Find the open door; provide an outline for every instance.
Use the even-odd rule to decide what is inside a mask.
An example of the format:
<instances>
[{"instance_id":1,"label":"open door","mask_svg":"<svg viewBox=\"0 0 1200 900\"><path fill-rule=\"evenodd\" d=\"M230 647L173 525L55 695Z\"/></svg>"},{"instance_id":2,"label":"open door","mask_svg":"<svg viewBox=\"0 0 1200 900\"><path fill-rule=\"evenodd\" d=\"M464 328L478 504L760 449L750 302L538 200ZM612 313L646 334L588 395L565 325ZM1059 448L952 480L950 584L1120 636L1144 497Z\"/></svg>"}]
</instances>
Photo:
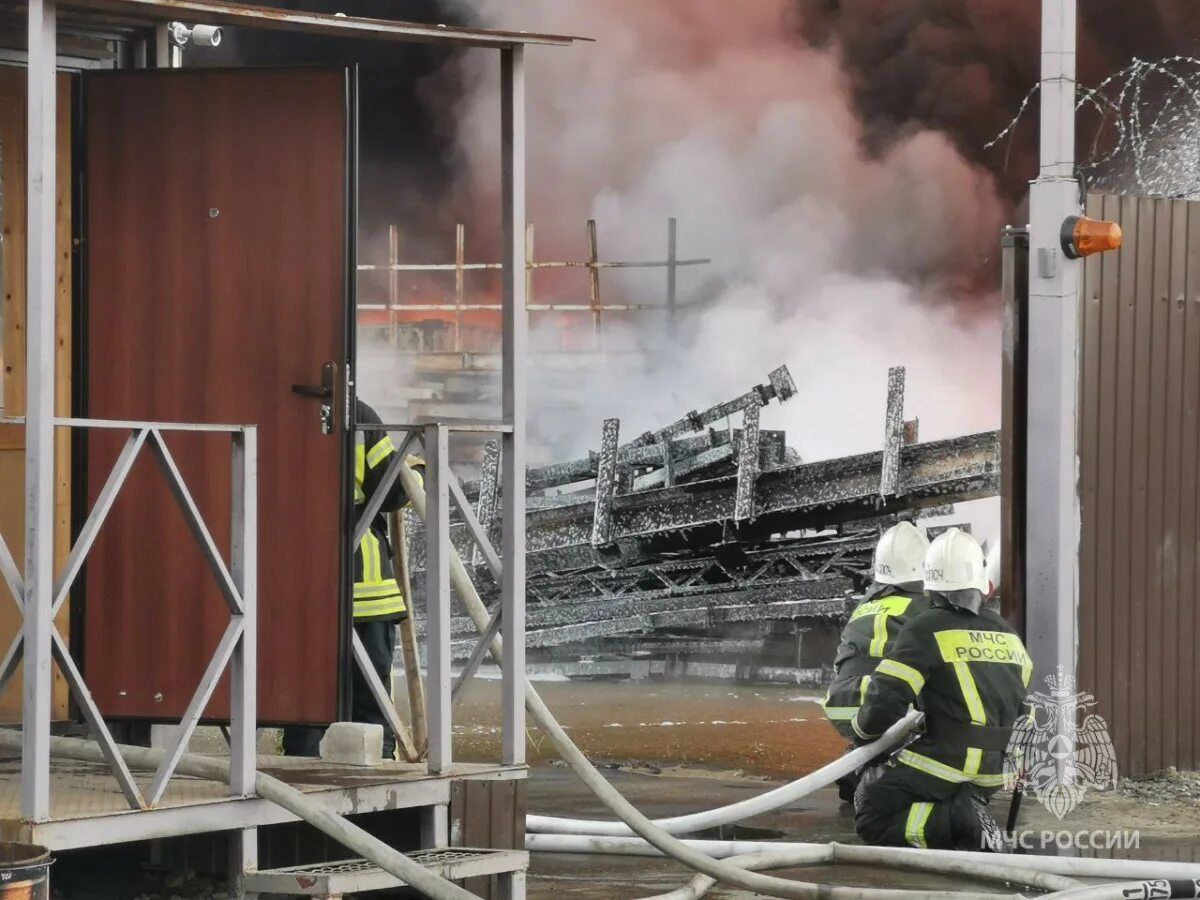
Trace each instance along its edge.
<instances>
[{"instance_id":1,"label":"open door","mask_svg":"<svg viewBox=\"0 0 1200 900\"><path fill-rule=\"evenodd\" d=\"M346 604L342 535L346 517L346 365L351 353L349 313L352 308L352 80L346 68L282 70L171 70L87 75L84 82L86 415L94 419L258 425L259 594L259 720L265 723L328 722L337 719ZM164 719L180 718L228 622L228 609L151 455L143 452L88 559L83 623L86 679L106 716ZM228 435L166 433L168 445L225 559L229 553L230 461ZM90 509L127 434L96 431L88 437L85 466ZM295 385L319 386L325 378L335 414L322 417L323 399L293 391ZM228 717L228 688L215 693L206 717Z\"/></svg>"}]
</instances>

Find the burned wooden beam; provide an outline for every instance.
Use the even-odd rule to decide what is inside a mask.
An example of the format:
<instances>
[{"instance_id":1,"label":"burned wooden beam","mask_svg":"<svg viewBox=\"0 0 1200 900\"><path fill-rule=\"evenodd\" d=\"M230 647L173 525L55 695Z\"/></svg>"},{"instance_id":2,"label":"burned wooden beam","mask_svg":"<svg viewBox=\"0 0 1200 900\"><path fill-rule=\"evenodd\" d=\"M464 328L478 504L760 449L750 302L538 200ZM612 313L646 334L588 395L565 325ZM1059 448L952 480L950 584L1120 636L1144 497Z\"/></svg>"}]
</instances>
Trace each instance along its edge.
<instances>
[{"instance_id":1,"label":"burned wooden beam","mask_svg":"<svg viewBox=\"0 0 1200 900\"><path fill-rule=\"evenodd\" d=\"M899 485L900 479L901 450L905 445L905 424L903 416L905 383L905 369L901 367L892 367L889 372L882 469L879 487L880 498L894 497Z\"/></svg>"}]
</instances>

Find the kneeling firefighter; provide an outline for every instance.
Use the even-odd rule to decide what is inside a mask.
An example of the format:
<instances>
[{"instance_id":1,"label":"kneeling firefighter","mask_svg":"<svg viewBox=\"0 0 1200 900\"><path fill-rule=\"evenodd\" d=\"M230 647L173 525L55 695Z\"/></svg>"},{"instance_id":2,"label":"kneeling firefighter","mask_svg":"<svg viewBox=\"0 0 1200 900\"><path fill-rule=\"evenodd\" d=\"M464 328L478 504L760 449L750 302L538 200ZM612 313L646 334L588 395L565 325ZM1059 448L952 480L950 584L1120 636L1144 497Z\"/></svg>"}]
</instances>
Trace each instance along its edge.
<instances>
[{"instance_id":1,"label":"kneeling firefighter","mask_svg":"<svg viewBox=\"0 0 1200 900\"><path fill-rule=\"evenodd\" d=\"M858 744L872 742L914 706L925 713L925 732L885 762L866 770L856 793L856 831L865 842L878 845L960 849L1002 849L1001 831L987 809L989 797L1003 784L1004 757L1014 724L1022 713L1033 664L1018 635L998 614L982 608L989 587L982 550L975 538L957 529L949 529L932 542L925 558L924 583L932 608L907 623L871 679L864 704L851 722Z\"/></svg>"},{"instance_id":2,"label":"kneeling firefighter","mask_svg":"<svg viewBox=\"0 0 1200 900\"><path fill-rule=\"evenodd\" d=\"M872 674L905 623L929 609L923 586L923 563L929 544L922 532L910 522L900 522L885 532L876 547L874 562L874 582L852 614L842 634L834 662L834 676L822 706L833 727L849 741L856 739L850 723L863 701ZM839 780L839 795L844 802L852 801L858 777L849 775Z\"/></svg>"},{"instance_id":3,"label":"kneeling firefighter","mask_svg":"<svg viewBox=\"0 0 1200 900\"><path fill-rule=\"evenodd\" d=\"M409 505L409 499L397 477L354 554L353 626L385 688L390 690L398 623L408 615L405 597L395 577L392 549L388 539L386 514ZM353 492L356 521L379 488L396 449L386 431L369 430L356 432ZM366 680L355 661L351 658L351 721L383 725L383 759L392 759L395 751L395 737ZM288 726L283 729L282 750L286 756L318 756L323 729L312 726ZM383 424L376 411L361 400L356 400L356 423L376 425ZM425 462L411 455L407 460L420 476Z\"/></svg>"}]
</instances>

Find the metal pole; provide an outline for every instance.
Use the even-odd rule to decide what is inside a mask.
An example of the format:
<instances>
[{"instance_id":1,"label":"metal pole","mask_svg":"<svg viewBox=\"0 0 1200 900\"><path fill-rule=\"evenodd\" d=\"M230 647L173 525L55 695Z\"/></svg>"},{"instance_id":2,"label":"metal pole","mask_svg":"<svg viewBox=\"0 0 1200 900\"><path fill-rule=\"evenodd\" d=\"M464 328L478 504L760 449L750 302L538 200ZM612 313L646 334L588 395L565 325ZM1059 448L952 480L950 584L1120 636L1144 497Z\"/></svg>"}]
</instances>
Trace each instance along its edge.
<instances>
[{"instance_id":1,"label":"metal pole","mask_svg":"<svg viewBox=\"0 0 1200 900\"><path fill-rule=\"evenodd\" d=\"M465 298L465 282L464 278L465 252L465 225L459 222L456 226L455 273L455 306L454 347L455 352L462 352L462 333L463 306Z\"/></svg>"},{"instance_id":2,"label":"metal pole","mask_svg":"<svg viewBox=\"0 0 1200 900\"><path fill-rule=\"evenodd\" d=\"M231 574L242 599L242 634L230 659L231 685L231 793L237 796L253 794L256 774L257 611L257 429L249 426L242 433L233 435L233 482L231 510Z\"/></svg>"},{"instance_id":3,"label":"metal pole","mask_svg":"<svg viewBox=\"0 0 1200 900\"><path fill-rule=\"evenodd\" d=\"M399 230L397 225L389 225L389 243L388 256L389 260L388 305L389 347L395 348L398 344L399 271L395 268L399 265Z\"/></svg>"},{"instance_id":4,"label":"metal pole","mask_svg":"<svg viewBox=\"0 0 1200 900\"><path fill-rule=\"evenodd\" d=\"M526 290L526 256L524 243L526 220L525 81L522 46L517 45L501 50L502 203L503 207L502 418L513 427L502 439L502 632L505 651L502 667L503 763L517 765L525 763L525 556L526 384L528 321Z\"/></svg>"},{"instance_id":5,"label":"metal pole","mask_svg":"<svg viewBox=\"0 0 1200 900\"><path fill-rule=\"evenodd\" d=\"M231 705L230 740L230 792L235 796L249 796L255 794L257 747L257 478L257 428L249 427L232 438L231 552L230 559L231 574L242 598L242 633L230 661ZM257 828L244 828L233 832L229 844L229 878L239 896L246 895L242 887L245 874L259 868Z\"/></svg>"},{"instance_id":6,"label":"metal pole","mask_svg":"<svg viewBox=\"0 0 1200 900\"><path fill-rule=\"evenodd\" d=\"M448 457L448 431L444 426L432 424L425 427L426 486L426 652L427 666L428 768L431 773L442 773L450 766L452 759L451 730L451 672L450 557L454 550L449 537L449 493L445 469Z\"/></svg>"},{"instance_id":7,"label":"metal pole","mask_svg":"<svg viewBox=\"0 0 1200 900\"><path fill-rule=\"evenodd\" d=\"M1038 673L1043 677L1058 670L1074 679L1077 651L1079 516L1077 425L1080 263L1066 258L1060 245L1060 229L1064 219L1081 211L1079 185L1075 177L1076 0L1043 0L1041 111L1041 170L1031 189L1031 246L1028 373L1026 586L1027 606L1026 636ZM1044 689L1044 682L1039 679L1032 689Z\"/></svg>"},{"instance_id":8,"label":"metal pole","mask_svg":"<svg viewBox=\"0 0 1200 900\"><path fill-rule=\"evenodd\" d=\"M671 216L668 220L667 290L668 332L674 336L676 327L677 283L677 219Z\"/></svg>"},{"instance_id":9,"label":"metal pole","mask_svg":"<svg viewBox=\"0 0 1200 900\"><path fill-rule=\"evenodd\" d=\"M27 289L26 502L25 586L23 612L24 667L22 780L22 819L41 822L49 817L50 752L49 748L52 707L53 551L55 347L56 261L56 9L54 0L30 0L28 7Z\"/></svg>"},{"instance_id":10,"label":"metal pole","mask_svg":"<svg viewBox=\"0 0 1200 900\"><path fill-rule=\"evenodd\" d=\"M601 337L601 311L599 267L595 264L599 263L596 221L590 218L587 222L587 231L589 254L589 301L592 309L593 325L593 348L599 348Z\"/></svg>"}]
</instances>

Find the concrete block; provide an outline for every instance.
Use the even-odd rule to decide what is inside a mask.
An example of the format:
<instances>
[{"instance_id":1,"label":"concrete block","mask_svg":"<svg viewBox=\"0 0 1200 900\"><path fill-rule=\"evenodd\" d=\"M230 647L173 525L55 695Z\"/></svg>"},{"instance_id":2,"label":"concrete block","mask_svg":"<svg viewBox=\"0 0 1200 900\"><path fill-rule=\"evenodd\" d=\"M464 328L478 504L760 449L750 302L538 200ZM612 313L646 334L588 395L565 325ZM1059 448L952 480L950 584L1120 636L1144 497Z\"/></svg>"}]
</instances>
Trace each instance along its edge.
<instances>
[{"instance_id":1,"label":"concrete block","mask_svg":"<svg viewBox=\"0 0 1200 900\"><path fill-rule=\"evenodd\" d=\"M320 743L320 758L325 761L351 765L371 767L380 765L382 761L383 729L381 725L349 722L339 722L330 725Z\"/></svg>"}]
</instances>

